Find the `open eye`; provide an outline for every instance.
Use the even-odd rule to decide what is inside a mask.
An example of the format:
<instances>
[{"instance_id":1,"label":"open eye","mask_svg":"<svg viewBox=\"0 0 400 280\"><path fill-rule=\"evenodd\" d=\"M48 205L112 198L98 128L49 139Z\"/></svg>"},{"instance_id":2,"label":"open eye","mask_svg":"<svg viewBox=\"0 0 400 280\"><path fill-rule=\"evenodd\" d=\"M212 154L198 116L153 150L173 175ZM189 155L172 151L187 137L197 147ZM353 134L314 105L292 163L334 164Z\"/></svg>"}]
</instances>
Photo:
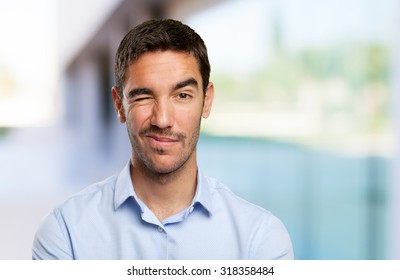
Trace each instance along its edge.
<instances>
[{"instance_id":1,"label":"open eye","mask_svg":"<svg viewBox=\"0 0 400 280\"><path fill-rule=\"evenodd\" d=\"M180 99L187 99L191 96L189 94L182 92L183 93L179 93L178 96Z\"/></svg>"}]
</instances>

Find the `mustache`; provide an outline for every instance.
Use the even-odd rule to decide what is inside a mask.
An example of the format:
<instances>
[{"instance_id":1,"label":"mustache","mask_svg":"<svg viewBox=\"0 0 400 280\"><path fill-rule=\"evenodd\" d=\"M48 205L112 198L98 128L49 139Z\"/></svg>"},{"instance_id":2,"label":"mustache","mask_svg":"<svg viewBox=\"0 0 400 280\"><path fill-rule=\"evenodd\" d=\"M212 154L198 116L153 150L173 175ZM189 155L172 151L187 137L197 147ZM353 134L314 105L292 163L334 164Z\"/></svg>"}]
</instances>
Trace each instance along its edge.
<instances>
[{"instance_id":1,"label":"mustache","mask_svg":"<svg viewBox=\"0 0 400 280\"><path fill-rule=\"evenodd\" d=\"M171 131L173 130L169 128L163 129L156 126L151 126L144 128L139 131L139 136L144 137L142 136L146 136L150 134L155 134L155 135L168 137L179 140L180 141L184 140L186 137L183 133L175 132Z\"/></svg>"}]
</instances>

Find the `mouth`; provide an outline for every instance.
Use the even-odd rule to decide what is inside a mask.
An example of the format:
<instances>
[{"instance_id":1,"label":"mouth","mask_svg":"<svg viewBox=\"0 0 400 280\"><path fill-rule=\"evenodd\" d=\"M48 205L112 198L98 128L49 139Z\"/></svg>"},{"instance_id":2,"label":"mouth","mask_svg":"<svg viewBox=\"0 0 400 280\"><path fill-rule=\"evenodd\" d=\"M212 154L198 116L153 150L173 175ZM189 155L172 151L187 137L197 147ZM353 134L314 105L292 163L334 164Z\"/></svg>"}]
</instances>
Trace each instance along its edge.
<instances>
[{"instance_id":1,"label":"mouth","mask_svg":"<svg viewBox=\"0 0 400 280\"><path fill-rule=\"evenodd\" d=\"M174 138L163 136L155 135L151 134L146 136L149 141L153 144L157 146L164 146L166 147L175 145L175 144L180 142L180 140L176 138Z\"/></svg>"}]
</instances>

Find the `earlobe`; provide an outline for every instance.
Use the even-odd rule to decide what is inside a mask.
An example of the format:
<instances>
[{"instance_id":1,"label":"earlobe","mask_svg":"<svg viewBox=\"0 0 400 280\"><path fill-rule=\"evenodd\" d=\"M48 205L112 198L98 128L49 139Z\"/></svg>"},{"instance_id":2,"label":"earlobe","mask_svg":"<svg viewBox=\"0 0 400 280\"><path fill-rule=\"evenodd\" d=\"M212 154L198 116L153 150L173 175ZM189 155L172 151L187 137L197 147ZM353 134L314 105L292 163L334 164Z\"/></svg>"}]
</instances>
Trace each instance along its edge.
<instances>
[{"instance_id":1,"label":"earlobe","mask_svg":"<svg viewBox=\"0 0 400 280\"><path fill-rule=\"evenodd\" d=\"M212 82L210 82L207 87L205 95L205 100L204 100L202 116L204 118L208 118L210 114L214 96L214 86Z\"/></svg>"},{"instance_id":2,"label":"earlobe","mask_svg":"<svg viewBox=\"0 0 400 280\"><path fill-rule=\"evenodd\" d=\"M112 87L112 96L114 104L114 107L117 113L118 118L121 123L124 123L126 120L124 112L124 110L121 98L120 97L117 87L113 86L115 87Z\"/></svg>"},{"instance_id":3,"label":"earlobe","mask_svg":"<svg viewBox=\"0 0 400 280\"><path fill-rule=\"evenodd\" d=\"M122 124L124 121L124 119L120 112L118 110L117 115L119 120Z\"/></svg>"}]
</instances>

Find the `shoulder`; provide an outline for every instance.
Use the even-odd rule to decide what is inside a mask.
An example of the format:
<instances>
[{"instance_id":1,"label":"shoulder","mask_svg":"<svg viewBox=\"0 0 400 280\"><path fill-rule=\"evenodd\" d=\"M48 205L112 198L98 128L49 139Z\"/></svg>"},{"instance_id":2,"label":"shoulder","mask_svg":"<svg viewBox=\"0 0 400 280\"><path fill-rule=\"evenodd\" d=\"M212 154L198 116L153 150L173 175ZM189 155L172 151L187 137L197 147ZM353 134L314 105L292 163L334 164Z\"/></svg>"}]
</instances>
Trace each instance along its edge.
<instances>
[{"instance_id":1,"label":"shoulder","mask_svg":"<svg viewBox=\"0 0 400 280\"><path fill-rule=\"evenodd\" d=\"M216 179L208 176L203 177L206 182L205 187L207 187L209 191L212 203L212 211L217 214L225 213L229 218L234 220L243 227L251 228L254 230L260 227L265 228L265 227L269 228L280 227L282 223L272 212L237 195L227 186Z\"/></svg>"},{"instance_id":2,"label":"shoulder","mask_svg":"<svg viewBox=\"0 0 400 280\"><path fill-rule=\"evenodd\" d=\"M90 221L97 220L99 215L103 214L102 209L112 207L114 189L117 176L115 175L100 182L91 185L85 188L81 191L73 195L68 198L45 217L42 221L35 235L32 250L32 259L74 259L74 254L71 239L71 232L75 230L80 230L87 227Z\"/></svg>"},{"instance_id":3,"label":"shoulder","mask_svg":"<svg viewBox=\"0 0 400 280\"><path fill-rule=\"evenodd\" d=\"M67 209L71 207L77 207L81 206L86 207L91 204L97 204L107 202L111 203L114 196L115 187L118 176L117 175L113 175L104 180L90 185L86 187L80 191L74 194L69 197L60 205L56 209L62 210Z\"/></svg>"},{"instance_id":4,"label":"shoulder","mask_svg":"<svg viewBox=\"0 0 400 280\"><path fill-rule=\"evenodd\" d=\"M212 198L213 212L224 216L224 220L232 220L239 229L243 236L248 236L251 240L251 244L249 250L249 258L254 259L293 259L293 250L291 240L286 228L282 221L269 211L238 196L231 191L227 186L215 179L210 177L204 176Z\"/></svg>"},{"instance_id":5,"label":"shoulder","mask_svg":"<svg viewBox=\"0 0 400 280\"><path fill-rule=\"evenodd\" d=\"M101 181L93 184L86 187L80 191L70 196L57 206L53 210L44 220L44 225L48 224L46 220L52 220L48 217L53 217L53 220L58 222L62 227L77 226L81 222L97 219L106 213L108 213L114 209L114 196L116 181L119 176L115 175Z\"/></svg>"},{"instance_id":6,"label":"shoulder","mask_svg":"<svg viewBox=\"0 0 400 280\"><path fill-rule=\"evenodd\" d=\"M114 193L115 189L116 181L118 177L117 175L113 175L104 180L90 185L86 187L80 191L70 196L57 206L53 210L45 219L45 222L52 218L57 220L61 224L66 222L66 220L77 218L82 218L85 213L95 210L96 212L103 208L107 208L106 205L113 206Z\"/></svg>"},{"instance_id":7,"label":"shoulder","mask_svg":"<svg viewBox=\"0 0 400 280\"><path fill-rule=\"evenodd\" d=\"M223 203L227 206L236 210L250 214L259 215L263 216L264 218L268 217L273 216L272 213L264 208L252 203L245 199L237 195L227 186L216 179L208 176L204 176L204 178L207 182L206 186L207 185L210 191L211 196L213 200L213 205L219 203Z\"/></svg>"}]
</instances>

